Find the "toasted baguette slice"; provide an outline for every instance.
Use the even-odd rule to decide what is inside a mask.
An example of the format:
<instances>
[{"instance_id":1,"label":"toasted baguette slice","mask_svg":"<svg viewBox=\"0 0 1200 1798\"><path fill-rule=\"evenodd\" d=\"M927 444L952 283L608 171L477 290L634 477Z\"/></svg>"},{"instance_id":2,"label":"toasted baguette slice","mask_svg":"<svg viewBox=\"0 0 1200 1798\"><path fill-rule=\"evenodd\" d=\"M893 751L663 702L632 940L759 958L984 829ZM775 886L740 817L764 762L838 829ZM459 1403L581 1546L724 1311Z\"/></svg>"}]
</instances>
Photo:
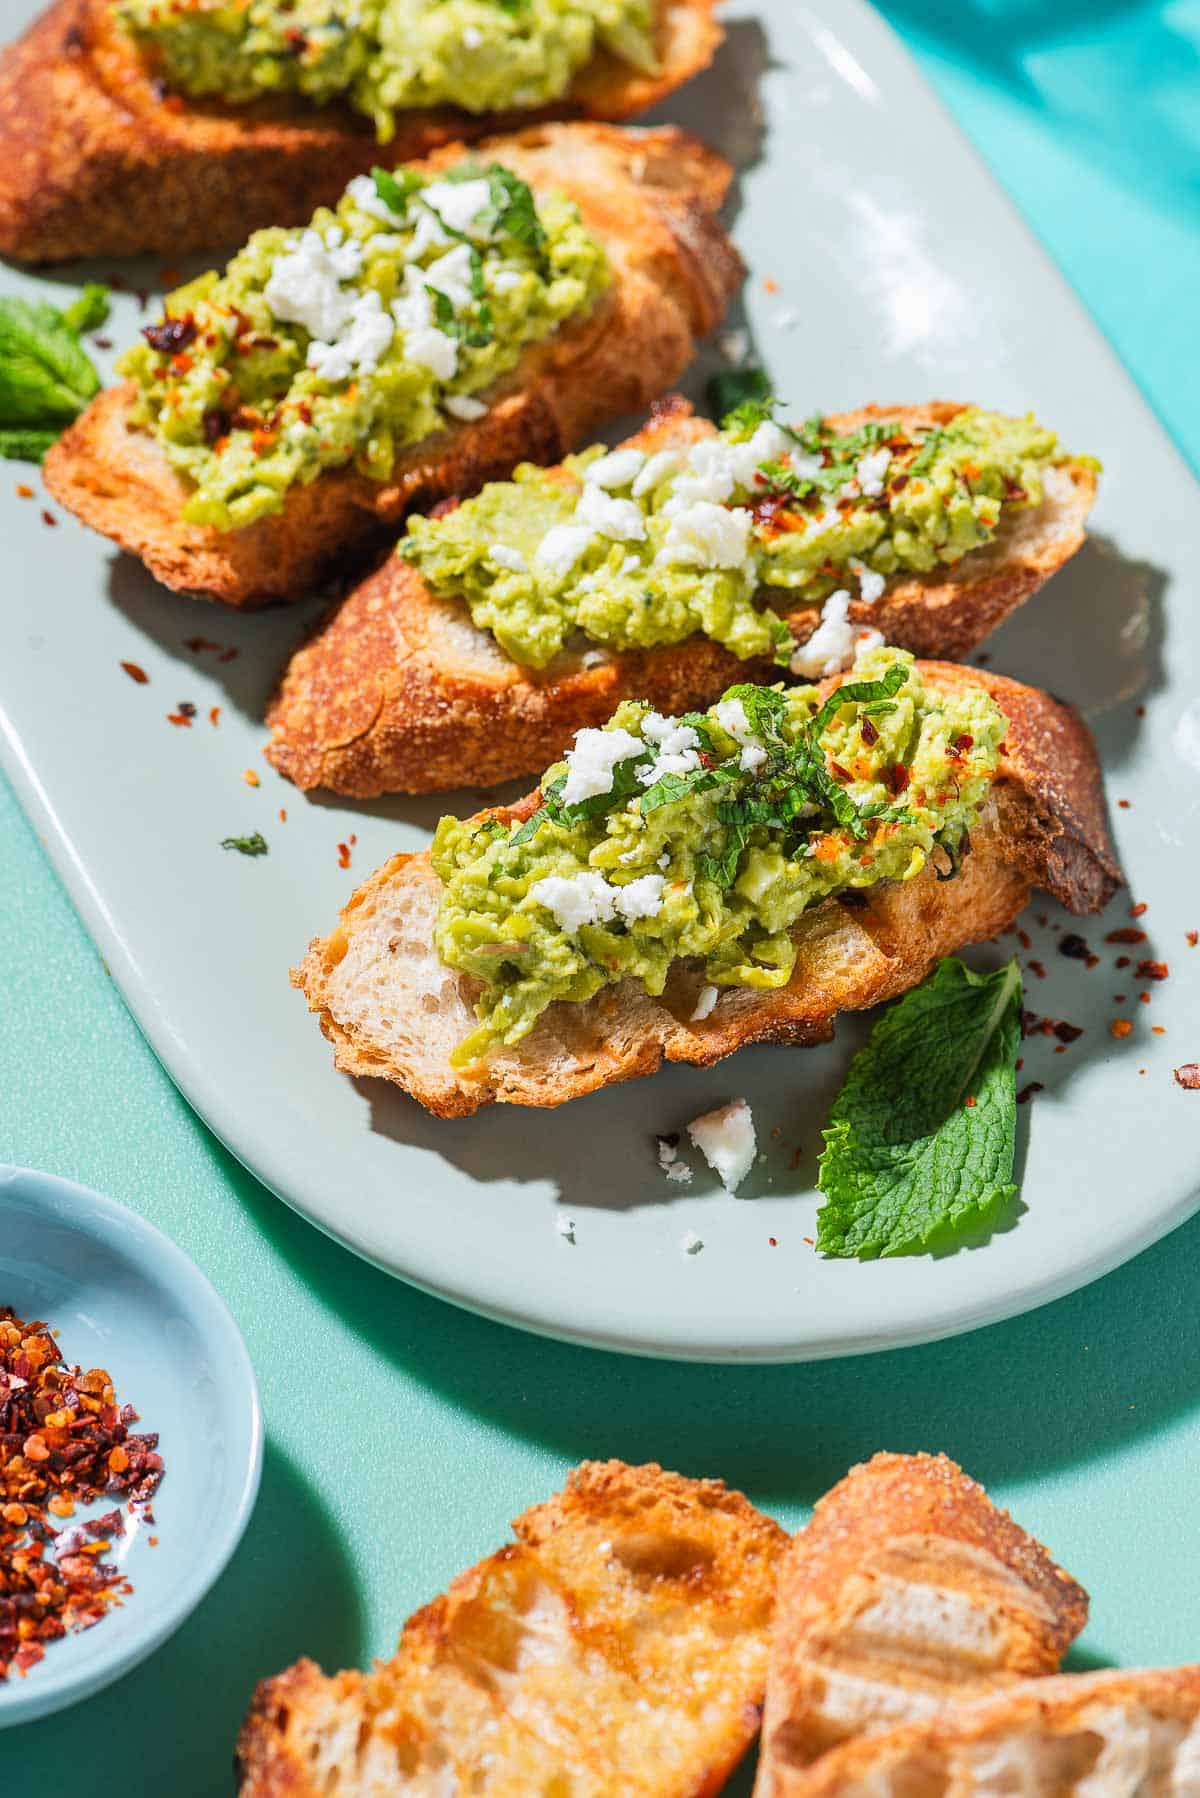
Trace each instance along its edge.
<instances>
[{"instance_id":1,"label":"toasted baguette slice","mask_svg":"<svg viewBox=\"0 0 1200 1798\"><path fill-rule=\"evenodd\" d=\"M536 113L480 116L450 108L401 114L395 138L378 145L370 121L340 106L319 108L298 98L235 106L165 95L130 39L114 22L111 0L57 0L0 59L0 254L30 263L154 252L172 255L238 242L259 226L303 223L318 205L332 202L355 174L428 155L440 146L551 117L630 118L667 96L710 62L722 35L713 16L714 0L661 0L658 40L660 72L652 78L607 54L595 58L560 104Z\"/></svg>"},{"instance_id":2,"label":"toasted baguette slice","mask_svg":"<svg viewBox=\"0 0 1200 1798\"><path fill-rule=\"evenodd\" d=\"M603 653L586 644L566 650L541 674L510 660L488 632L476 629L464 602L436 597L416 570L394 555L343 602L292 659L267 718L274 732L267 759L303 789L322 787L360 799L391 791L426 792L472 783L486 785L540 771L560 754L575 729L606 720L623 697L644 697L666 712L707 705L736 679L777 680L780 670L765 662L743 663L704 636L652 650ZM1078 550L1095 490L1094 473L1079 461L1049 471L1043 505L1009 514L993 542L932 575L895 578L875 604L852 603L851 619L880 629L887 641L925 655L962 658ZM675 396L657 407L648 425L628 442L645 451L689 444L715 430ZM832 418L835 429L850 431L872 416L899 417L911 426L947 421L962 407L936 403L918 407L871 407ZM807 640L818 623L820 608L809 603L786 614L797 639ZM767 592L765 598L779 610L781 595Z\"/></svg>"},{"instance_id":3,"label":"toasted baguette slice","mask_svg":"<svg viewBox=\"0 0 1200 1798\"><path fill-rule=\"evenodd\" d=\"M780 1574L755 1798L789 1798L813 1762L841 1742L940 1712L953 1703L991 1693L998 1684L1053 1672L1087 1618L1087 1596L1036 1541L993 1505L982 1488L944 1456L879 1454L853 1470L817 1504L811 1523L793 1541Z\"/></svg>"},{"instance_id":4,"label":"toasted baguette slice","mask_svg":"<svg viewBox=\"0 0 1200 1798\"><path fill-rule=\"evenodd\" d=\"M994 1699L963 1705L920 1723L851 1742L829 1754L786 1789L791 1798L963 1798L1141 1798L1191 1798L1200 1788L1200 1665L1168 1669L1149 1669L1060 1676L1020 1684Z\"/></svg>"},{"instance_id":5,"label":"toasted baguette slice","mask_svg":"<svg viewBox=\"0 0 1200 1798\"><path fill-rule=\"evenodd\" d=\"M470 1793L502 1798L570 1793L575 1798L694 1798L717 1793L757 1732L765 1677L775 1574L787 1535L722 1483L610 1462L585 1464L570 1475L565 1492L526 1513L513 1526L517 1541L457 1578L448 1591L409 1620L392 1661L327 1678L308 1660L259 1686L241 1735L238 1756L241 1798L382 1798L396 1794Z\"/></svg>"},{"instance_id":6,"label":"toasted baguette slice","mask_svg":"<svg viewBox=\"0 0 1200 1798\"><path fill-rule=\"evenodd\" d=\"M845 901L832 897L803 914L793 931L799 953L789 986L769 994L726 987L703 1023L692 1018L704 979L701 962L676 962L658 1000L634 979L604 989L585 1003L554 1003L522 1042L462 1071L450 1067L450 1052L474 1028L475 981L442 965L433 947L433 929L442 889L426 853L395 856L355 892L329 937L316 939L293 976L333 1045L335 1066L350 1074L391 1079L438 1116L464 1115L495 1102L551 1107L607 1085L653 1073L665 1059L707 1066L753 1042L812 1044L830 1039L838 1012L870 1007L916 986L939 958L1011 925L1038 883L1078 912L1100 909L1121 879L1106 832L1098 764L1091 737L1075 712L1039 691L997 675L938 662L920 664L926 684L950 692L976 684L991 693L1010 721L998 776L958 878L940 882L932 865L907 882L883 883ZM505 820L525 818L537 807L538 794L492 814Z\"/></svg>"},{"instance_id":7,"label":"toasted baguette slice","mask_svg":"<svg viewBox=\"0 0 1200 1798\"><path fill-rule=\"evenodd\" d=\"M429 436L401 454L388 482L373 481L347 466L290 489L282 511L229 534L185 524L180 517L187 490L150 433L129 427L130 384L103 392L55 444L44 463L45 484L66 508L140 558L165 585L243 607L301 595L328 568L365 549L413 505L425 506L508 473L524 457L552 462L605 419L647 405L677 378L694 353L696 337L713 328L740 279L743 267L717 216L731 176L729 164L674 127L645 131L579 123L547 126L487 142L481 153L505 162L539 194L559 189L574 199L613 263L614 280L594 309L526 350L516 368L484 395L492 407L485 418ZM461 145L435 155L427 166L439 167L459 157Z\"/></svg>"}]
</instances>

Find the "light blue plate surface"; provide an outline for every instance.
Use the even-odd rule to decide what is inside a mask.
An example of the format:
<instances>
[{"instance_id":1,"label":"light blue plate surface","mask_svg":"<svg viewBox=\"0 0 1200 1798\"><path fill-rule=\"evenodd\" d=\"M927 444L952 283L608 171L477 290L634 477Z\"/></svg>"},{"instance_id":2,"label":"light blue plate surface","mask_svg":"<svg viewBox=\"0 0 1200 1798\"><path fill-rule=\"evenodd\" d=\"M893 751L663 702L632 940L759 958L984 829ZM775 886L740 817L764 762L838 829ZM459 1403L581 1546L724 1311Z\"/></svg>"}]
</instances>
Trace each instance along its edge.
<instances>
[{"instance_id":1,"label":"light blue plate surface","mask_svg":"<svg viewBox=\"0 0 1200 1798\"><path fill-rule=\"evenodd\" d=\"M182 1624L224 1569L245 1529L258 1492L262 1455L262 1429L255 1378L244 1344L228 1311L206 1279L165 1236L131 1212L81 1185L0 1164L0 1301L26 1319L46 1319L56 1330L66 1359L111 1372L119 1399L137 1406L141 1430L158 1431L167 1472L153 1504L156 1523L149 1529L129 1528L112 1552L135 1589L94 1628L49 1645L45 1659L26 1675L0 1682L0 1727L31 1721L95 1693L144 1660ZM112 1509L110 1498L95 1509Z\"/></svg>"}]
</instances>

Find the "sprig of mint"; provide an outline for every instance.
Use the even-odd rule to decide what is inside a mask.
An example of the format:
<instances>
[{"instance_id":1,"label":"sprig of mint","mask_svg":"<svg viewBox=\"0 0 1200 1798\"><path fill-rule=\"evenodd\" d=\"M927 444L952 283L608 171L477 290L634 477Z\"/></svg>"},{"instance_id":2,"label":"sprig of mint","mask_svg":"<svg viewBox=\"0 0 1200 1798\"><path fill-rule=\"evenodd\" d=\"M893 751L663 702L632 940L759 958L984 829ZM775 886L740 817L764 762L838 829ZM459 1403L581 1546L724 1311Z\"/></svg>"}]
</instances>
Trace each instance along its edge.
<instances>
[{"instance_id":1,"label":"sprig of mint","mask_svg":"<svg viewBox=\"0 0 1200 1798\"><path fill-rule=\"evenodd\" d=\"M228 837L222 840L220 845L223 849L236 851L243 855L254 857L268 854L268 844L260 832L255 832L249 835Z\"/></svg>"},{"instance_id":2,"label":"sprig of mint","mask_svg":"<svg viewBox=\"0 0 1200 1798\"><path fill-rule=\"evenodd\" d=\"M770 418L775 403L770 378L760 366L750 366L742 369L721 371L711 377L707 385L706 395L711 415L724 427L732 427L744 422L752 432L754 426Z\"/></svg>"},{"instance_id":3,"label":"sprig of mint","mask_svg":"<svg viewBox=\"0 0 1200 1798\"><path fill-rule=\"evenodd\" d=\"M63 311L45 302L9 296L0 297L0 456L39 462L62 429L78 415L100 387L99 377L79 341L79 333L104 321L108 307L107 289L90 283L74 303Z\"/></svg>"},{"instance_id":4,"label":"sprig of mint","mask_svg":"<svg viewBox=\"0 0 1200 1798\"><path fill-rule=\"evenodd\" d=\"M1016 960L991 975L977 974L953 957L942 960L928 979L885 1011L866 1046L854 1057L825 1129L817 1184L827 1200L818 1215L817 1248L829 1256L871 1259L944 1247L968 1231L994 1219L1017 1191L1012 1181L1016 1120L1015 1063L1019 1047L1022 982Z\"/></svg>"}]
</instances>

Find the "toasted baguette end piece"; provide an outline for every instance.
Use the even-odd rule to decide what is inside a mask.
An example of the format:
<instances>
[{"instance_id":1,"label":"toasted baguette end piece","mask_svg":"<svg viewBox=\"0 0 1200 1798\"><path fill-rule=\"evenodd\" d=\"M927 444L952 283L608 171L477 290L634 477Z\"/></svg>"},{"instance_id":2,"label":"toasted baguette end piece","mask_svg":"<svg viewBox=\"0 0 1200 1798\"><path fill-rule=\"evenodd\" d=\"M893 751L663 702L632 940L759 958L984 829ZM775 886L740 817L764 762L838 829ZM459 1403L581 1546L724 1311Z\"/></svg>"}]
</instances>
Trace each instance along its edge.
<instances>
[{"instance_id":1,"label":"toasted baguette end piece","mask_svg":"<svg viewBox=\"0 0 1200 1798\"><path fill-rule=\"evenodd\" d=\"M696 339L714 327L741 278L743 266L717 215L733 171L723 159L675 127L626 130L598 124L547 125L489 142L480 150L511 165L538 192L558 187L572 196L609 255L614 279L593 310L527 348L516 368L486 395L491 409L478 423L460 424L411 446L399 456L388 482L373 481L345 467L288 490L282 511L235 532L220 532L182 522L187 490L150 433L130 427L131 383L100 394L49 451L42 471L49 491L84 522L142 559L163 585L242 607L301 596L331 567L343 572L407 511L504 476L524 457L553 462L607 417L646 406L677 378L694 354ZM430 159L433 167L454 159L462 145Z\"/></svg>"},{"instance_id":2,"label":"toasted baguette end piece","mask_svg":"<svg viewBox=\"0 0 1200 1798\"><path fill-rule=\"evenodd\" d=\"M611 1084L653 1073L665 1059L707 1066L753 1042L811 1044L829 1039L838 1012L872 1007L916 986L940 957L1007 928L1023 908L1036 882L1078 912L1100 909L1121 879L1108 839L1095 748L1078 714L1043 693L989 672L925 662L925 681L949 691L976 684L991 693L1009 720L1000 773L958 878L942 883L931 866L910 881L866 889L861 908L832 898L806 912L796 925L797 963L789 986L771 994L727 987L704 1022L692 1020L703 979L701 964L675 963L661 999L652 999L634 979L603 990L585 1004L553 1004L521 1043L465 1070L452 1069L449 1054L474 1026L475 983L440 963L431 939L442 888L426 854L394 856L352 895L331 935L316 939L292 975L333 1046L335 1066L349 1074L390 1079L439 1116L465 1115L494 1102L550 1107ZM524 818L539 802L534 793L517 806L494 813L504 819Z\"/></svg>"},{"instance_id":3,"label":"toasted baguette end piece","mask_svg":"<svg viewBox=\"0 0 1200 1798\"><path fill-rule=\"evenodd\" d=\"M392 142L378 145L369 121L341 107L318 108L299 100L266 100L243 107L163 95L135 47L112 18L112 0L57 0L0 58L0 254L28 263L157 252L172 256L238 241L263 225L304 223L318 205L332 203L353 175L426 156L440 147L555 118L626 119L660 101L709 64L723 35L714 17L714 0L663 0L659 31L659 73L648 77L609 55L596 56L561 103L531 114L474 115L452 108L402 114Z\"/></svg>"},{"instance_id":4,"label":"toasted baguette end piece","mask_svg":"<svg viewBox=\"0 0 1200 1798\"><path fill-rule=\"evenodd\" d=\"M781 671L766 662L743 663L702 635L658 649L610 653L570 647L540 674L512 662L472 620L463 602L435 597L416 570L393 555L346 599L293 656L267 717L273 733L267 759L304 790L321 787L359 799L394 791L427 792L462 785L465 769L474 784L487 785L538 772L558 757L575 728L602 723L625 697L645 698L665 713L708 704L735 680L778 680ZM1077 552L1095 492L1095 473L1080 460L1050 469L1043 505L1008 513L993 543L930 575L896 578L875 604L852 603L853 622L880 629L886 640L924 656L963 658ZM646 426L627 442L645 452L688 445L715 429L676 395L656 406ZM957 402L869 408L833 417L834 428L852 431L872 416L901 417L913 427L947 421L964 408ZM785 614L798 640L806 641L818 624L820 608L807 604ZM767 595L778 610L787 596Z\"/></svg>"},{"instance_id":5,"label":"toasted baguette end piece","mask_svg":"<svg viewBox=\"0 0 1200 1798\"><path fill-rule=\"evenodd\" d=\"M897 1726L992 1691L998 1684L1053 1672L1087 1619L1087 1596L1046 1550L992 1503L981 1486L945 1456L881 1454L856 1467L817 1504L810 1524L795 1537L781 1569L755 1798L791 1798L812 1763L850 1737Z\"/></svg>"},{"instance_id":6,"label":"toasted baguette end piece","mask_svg":"<svg viewBox=\"0 0 1200 1798\"><path fill-rule=\"evenodd\" d=\"M486 1791L490 1798L517 1798L558 1789L635 1798L703 1798L718 1792L758 1730L776 1571L788 1537L720 1481L690 1480L656 1466L585 1462L571 1474L564 1492L514 1522L516 1542L454 1579L447 1593L410 1618L392 1661L327 1678L308 1660L258 1687L238 1744L241 1798L366 1798L408 1790Z\"/></svg>"}]
</instances>

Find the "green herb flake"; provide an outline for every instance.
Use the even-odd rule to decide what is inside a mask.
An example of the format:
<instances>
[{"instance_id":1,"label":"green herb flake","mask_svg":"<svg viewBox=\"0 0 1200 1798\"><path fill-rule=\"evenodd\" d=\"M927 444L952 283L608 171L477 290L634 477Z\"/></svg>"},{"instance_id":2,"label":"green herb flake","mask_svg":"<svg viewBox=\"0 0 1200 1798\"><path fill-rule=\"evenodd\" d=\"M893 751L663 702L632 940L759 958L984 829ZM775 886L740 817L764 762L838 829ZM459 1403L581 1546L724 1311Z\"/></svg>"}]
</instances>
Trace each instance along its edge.
<instances>
[{"instance_id":1,"label":"green herb flake","mask_svg":"<svg viewBox=\"0 0 1200 1798\"><path fill-rule=\"evenodd\" d=\"M69 329L80 335L97 329L107 321L111 310L108 286L98 283L87 283L78 297L62 311L62 319Z\"/></svg>"},{"instance_id":2,"label":"green herb flake","mask_svg":"<svg viewBox=\"0 0 1200 1798\"><path fill-rule=\"evenodd\" d=\"M55 430L40 430L29 428L0 428L0 458L39 464L60 433Z\"/></svg>"},{"instance_id":3,"label":"green herb flake","mask_svg":"<svg viewBox=\"0 0 1200 1798\"><path fill-rule=\"evenodd\" d=\"M231 836L222 840L221 847L225 850L233 850L245 856L256 857L265 855L269 852L266 840L259 831L246 836Z\"/></svg>"},{"instance_id":4,"label":"green herb flake","mask_svg":"<svg viewBox=\"0 0 1200 1798\"><path fill-rule=\"evenodd\" d=\"M378 197L400 220L407 215L409 197L421 186L420 178L411 171L402 169L394 173L381 167L374 167L371 172Z\"/></svg>"},{"instance_id":5,"label":"green herb flake","mask_svg":"<svg viewBox=\"0 0 1200 1798\"><path fill-rule=\"evenodd\" d=\"M762 368L755 366L737 370L722 371L711 377L707 387L707 397L710 411L724 429L753 428L771 417L774 406L770 379Z\"/></svg>"},{"instance_id":6,"label":"green herb flake","mask_svg":"<svg viewBox=\"0 0 1200 1798\"><path fill-rule=\"evenodd\" d=\"M1015 1063L1019 1048L1022 984L1016 959L993 974L976 974L955 958L945 958L926 981L885 1011L866 1046L854 1057L825 1129L818 1183L826 1201L818 1215L817 1248L829 1256L871 1259L945 1248L996 1218L1017 1190L1013 1180L1016 1114Z\"/></svg>"}]
</instances>

